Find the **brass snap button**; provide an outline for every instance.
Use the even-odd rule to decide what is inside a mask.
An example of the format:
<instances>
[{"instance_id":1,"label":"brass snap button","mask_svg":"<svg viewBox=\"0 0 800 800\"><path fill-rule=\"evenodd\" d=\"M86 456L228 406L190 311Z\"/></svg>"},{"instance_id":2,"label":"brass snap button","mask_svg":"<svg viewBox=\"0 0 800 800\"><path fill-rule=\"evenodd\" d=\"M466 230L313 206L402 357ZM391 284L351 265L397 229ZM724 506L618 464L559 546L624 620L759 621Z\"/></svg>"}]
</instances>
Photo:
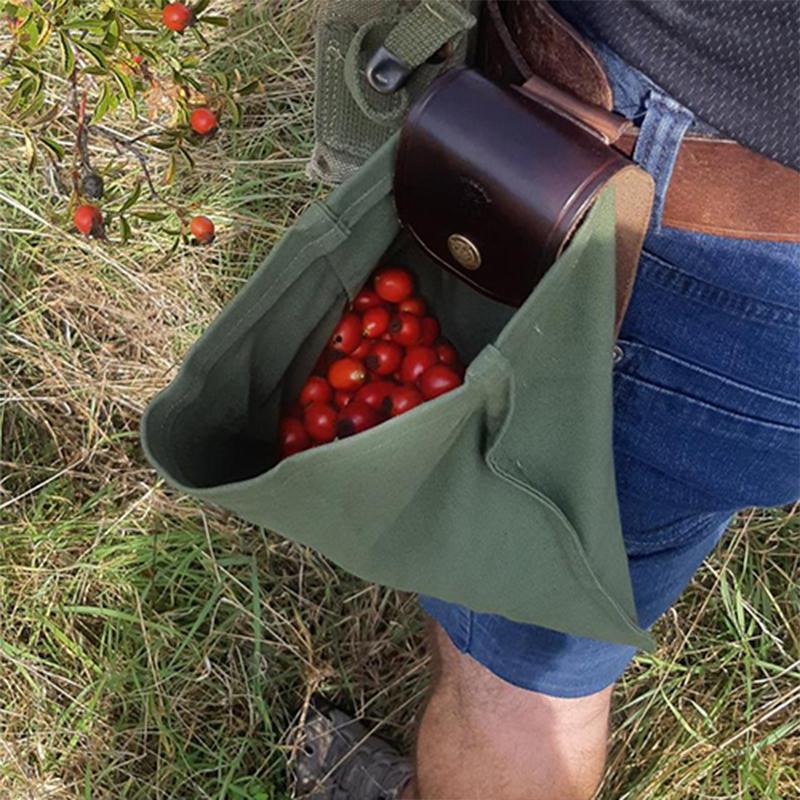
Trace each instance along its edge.
<instances>
[{"instance_id":1,"label":"brass snap button","mask_svg":"<svg viewBox=\"0 0 800 800\"><path fill-rule=\"evenodd\" d=\"M458 234L451 234L447 240L447 245L450 253L460 266L469 270L477 270L481 264L481 257L480 252L474 243L465 236Z\"/></svg>"}]
</instances>

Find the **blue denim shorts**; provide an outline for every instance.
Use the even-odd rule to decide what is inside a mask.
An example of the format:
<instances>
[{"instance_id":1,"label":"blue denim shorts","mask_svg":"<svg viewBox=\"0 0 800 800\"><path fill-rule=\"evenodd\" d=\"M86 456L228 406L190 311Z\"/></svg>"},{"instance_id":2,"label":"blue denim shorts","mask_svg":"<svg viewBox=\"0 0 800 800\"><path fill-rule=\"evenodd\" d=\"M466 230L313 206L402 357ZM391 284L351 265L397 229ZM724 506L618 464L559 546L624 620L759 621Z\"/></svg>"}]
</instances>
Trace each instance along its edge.
<instances>
[{"instance_id":1,"label":"blue denim shorts","mask_svg":"<svg viewBox=\"0 0 800 800\"><path fill-rule=\"evenodd\" d=\"M685 108L603 46L595 44L609 74L617 110L638 120L642 130L634 157L656 179L656 201L634 291L615 352L614 419L615 465L623 532L640 623L648 628L672 605L725 530L735 511L752 506L776 506L800 497L800 245L724 238L667 228L660 224L661 207L683 132L705 127ZM633 648L574 636L484 613L425 596L419 603L445 630L454 644L510 684L561 698L583 696L604 689L622 674L635 652Z\"/></svg>"}]
</instances>

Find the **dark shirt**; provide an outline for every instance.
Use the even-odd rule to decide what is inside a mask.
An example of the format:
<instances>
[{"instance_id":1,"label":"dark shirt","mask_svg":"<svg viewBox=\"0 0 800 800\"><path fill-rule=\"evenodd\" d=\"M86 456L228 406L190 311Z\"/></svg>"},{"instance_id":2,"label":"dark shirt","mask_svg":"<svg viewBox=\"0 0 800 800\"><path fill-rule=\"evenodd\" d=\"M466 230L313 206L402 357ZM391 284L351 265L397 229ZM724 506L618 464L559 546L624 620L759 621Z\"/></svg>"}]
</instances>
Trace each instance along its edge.
<instances>
[{"instance_id":1,"label":"dark shirt","mask_svg":"<svg viewBox=\"0 0 800 800\"><path fill-rule=\"evenodd\" d=\"M551 4L567 20L588 31L719 132L779 162L800 169L800 2L796 0L561 0Z\"/></svg>"}]
</instances>

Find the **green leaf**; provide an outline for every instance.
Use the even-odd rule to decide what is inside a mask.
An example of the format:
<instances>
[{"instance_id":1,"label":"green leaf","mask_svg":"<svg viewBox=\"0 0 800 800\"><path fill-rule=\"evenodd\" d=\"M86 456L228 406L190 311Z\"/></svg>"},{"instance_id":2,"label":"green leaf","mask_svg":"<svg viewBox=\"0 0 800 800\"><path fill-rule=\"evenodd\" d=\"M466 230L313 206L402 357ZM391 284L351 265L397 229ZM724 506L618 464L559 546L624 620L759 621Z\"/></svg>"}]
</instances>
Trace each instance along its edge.
<instances>
[{"instance_id":1,"label":"green leaf","mask_svg":"<svg viewBox=\"0 0 800 800\"><path fill-rule=\"evenodd\" d=\"M39 137L40 144L48 150L60 161L64 156L65 152L63 147L59 143L52 139L47 137Z\"/></svg>"},{"instance_id":2,"label":"green leaf","mask_svg":"<svg viewBox=\"0 0 800 800\"><path fill-rule=\"evenodd\" d=\"M135 97L135 88L131 77L117 66L112 66L111 71L114 78L120 86L124 94L129 101L133 101Z\"/></svg>"},{"instance_id":3,"label":"green leaf","mask_svg":"<svg viewBox=\"0 0 800 800\"><path fill-rule=\"evenodd\" d=\"M87 42L75 39L74 42L75 46L86 53L96 62L98 66L106 70L108 69L108 63L102 48L97 45Z\"/></svg>"},{"instance_id":4,"label":"green leaf","mask_svg":"<svg viewBox=\"0 0 800 800\"><path fill-rule=\"evenodd\" d=\"M58 105L54 105L47 111L36 119L31 122L32 126L36 127L45 125L51 122L55 119L60 116L61 109Z\"/></svg>"},{"instance_id":5,"label":"green leaf","mask_svg":"<svg viewBox=\"0 0 800 800\"><path fill-rule=\"evenodd\" d=\"M224 72L214 72L212 76L214 80L218 83L222 90L226 91L226 92L230 90L231 86L230 78L228 74Z\"/></svg>"},{"instance_id":6,"label":"green leaf","mask_svg":"<svg viewBox=\"0 0 800 800\"><path fill-rule=\"evenodd\" d=\"M193 11L195 16L199 16L210 4L212 0L199 0L199 2L195 3L193 7Z\"/></svg>"},{"instance_id":7,"label":"green leaf","mask_svg":"<svg viewBox=\"0 0 800 800\"><path fill-rule=\"evenodd\" d=\"M64 75L70 76L75 66L75 57L73 48L69 36L61 30L58 34L61 52Z\"/></svg>"},{"instance_id":8,"label":"green leaf","mask_svg":"<svg viewBox=\"0 0 800 800\"><path fill-rule=\"evenodd\" d=\"M164 185L169 186L173 184L175 175L177 170L177 160L174 152L169 155L168 163L164 178Z\"/></svg>"},{"instance_id":9,"label":"green leaf","mask_svg":"<svg viewBox=\"0 0 800 800\"><path fill-rule=\"evenodd\" d=\"M122 243L126 243L130 239L131 233L131 227L126 217L120 215L120 223Z\"/></svg>"},{"instance_id":10,"label":"green leaf","mask_svg":"<svg viewBox=\"0 0 800 800\"><path fill-rule=\"evenodd\" d=\"M154 222L158 222L167 219L169 215L162 212L140 211L134 211L133 215L143 220Z\"/></svg>"},{"instance_id":11,"label":"green leaf","mask_svg":"<svg viewBox=\"0 0 800 800\"><path fill-rule=\"evenodd\" d=\"M64 23L62 26L63 29L72 30L83 30L89 32L106 34L106 24L101 20L86 18L84 19L79 19Z\"/></svg>"},{"instance_id":12,"label":"green leaf","mask_svg":"<svg viewBox=\"0 0 800 800\"><path fill-rule=\"evenodd\" d=\"M240 126L242 119L242 110L240 105L230 97L226 98L226 104L231 115L233 124L235 126Z\"/></svg>"},{"instance_id":13,"label":"green leaf","mask_svg":"<svg viewBox=\"0 0 800 800\"><path fill-rule=\"evenodd\" d=\"M6 108L9 115L20 107L27 104L28 98L31 94L36 84L36 78L29 76L20 81L16 89L9 100Z\"/></svg>"},{"instance_id":14,"label":"green leaf","mask_svg":"<svg viewBox=\"0 0 800 800\"><path fill-rule=\"evenodd\" d=\"M157 26L152 21L149 15L143 12L139 9L132 8L127 6L119 9L120 14L131 21L138 27L147 30L156 30Z\"/></svg>"},{"instance_id":15,"label":"green leaf","mask_svg":"<svg viewBox=\"0 0 800 800\"><path fill-rule=\"evenodd\" d=\"M37 112L43 107L45 100L44 82L42 77L37 75L34 81L34 87L30 95L30 99L25 107L19 111L18 119L22 120Z\"/></svg>"},{"instance_id":16,"label":"green leaf","mask_svg":"<svg viewBox=\"0 0 800 800\"><path fill-rule=\"evenodd\" d=\"M257 92L264 92L264 87L263 82L259 79L254 79L236 90L237 95L248 95Z\"/></svg>"},{"instance_id":17,"label":"green leaf","mask_svg":"<svg viewBox=\"0 0 800 800\"><path fill-rule=\"evenodd\" d=\"M141 183L137 183L133 190L126 200L125 200L120 209L121 213L126 211L132 207L138 200L140 196L141 192Z\"/></svg>"},{"instance_id":18,"label":"green leaf","mask_svg":"<svg viewBox=\"0 0 800 800\"><path fill-rule=\"evenodd\" d=\"M190 170L193 170L195 166L195 163L193 158L186 148L182 147L179 147L178 150L186 162Z\"/></svg>"},{"instance_id":19,"label":"green leaf","mask_svg":"<svg viewBox=\"0 0 800 800\"><path fill-rule=\"evenodd\" d=\"M207 15L202 18L202 22L210 24L215 26L222 27L227 26L229 22L227 17L219 16L213 16Z\"/></svg>"},{"instance_id":20,"label":"green leaf","mask_svg":"<svg viewBox=\"0 0 800 800\"><path fill-rule=\"evenodd\" d=\"M110 87L110 83L106 82L102 84L98 101L91 119L94 124L98 122L113 108L113 91Z\"/></svg>"},{"instance_id":21,"label":"green leaf","mask_svg":"<svg viewBox=\"0 0 800 800\"><path fill-rule=\"evenodd\" d=\"M32 173L35 167L37 155L36 144L32 137L28 131L23 131L25 146L25 157L29 174Z\"/></svg>"},{"instance_id":22,"label":"green leaf","mask_svg":"<svg viewBox=\"0 0 800 800\"><path fill-rule=\"evenodd\" d=\"M108 25L106 33L102 43L103 48L107 51L113 53L116 49L118 45L120 37L120 25L117 19L113 18Z\"/></svg>"}]
</instances>

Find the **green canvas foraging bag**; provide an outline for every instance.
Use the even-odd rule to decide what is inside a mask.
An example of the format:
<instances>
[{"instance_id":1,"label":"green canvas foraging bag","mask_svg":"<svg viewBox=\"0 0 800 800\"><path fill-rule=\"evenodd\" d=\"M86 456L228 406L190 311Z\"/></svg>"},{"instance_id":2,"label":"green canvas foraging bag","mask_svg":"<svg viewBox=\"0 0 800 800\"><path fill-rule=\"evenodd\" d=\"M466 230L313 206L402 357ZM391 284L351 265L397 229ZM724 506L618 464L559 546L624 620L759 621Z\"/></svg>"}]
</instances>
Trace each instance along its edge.
<instances>
[{"instance_id":1,"label":"green canvas foraging bag","mask_svg":"<svg viewBox=\"0 0 800 800\"><path fill-rule=\"evenodd\" d=\"M365 579L572 634L648 648L651 638L638 626L616 502L612 444L612 357L615 305L615 188L605 189L545 276L520 308L509 307L478 293L434 261L399 224L392 194L396 134L349 180L303 214L244 287L190 351L176 378L147 408L141 438L148 458L170 485L316 550ZM278 461L276 439L281 408L298 393L343 310L379 263L403 264L416 274L420 289L468 365L463 386L365 432Z\"/></svg>"}]
</instances>

